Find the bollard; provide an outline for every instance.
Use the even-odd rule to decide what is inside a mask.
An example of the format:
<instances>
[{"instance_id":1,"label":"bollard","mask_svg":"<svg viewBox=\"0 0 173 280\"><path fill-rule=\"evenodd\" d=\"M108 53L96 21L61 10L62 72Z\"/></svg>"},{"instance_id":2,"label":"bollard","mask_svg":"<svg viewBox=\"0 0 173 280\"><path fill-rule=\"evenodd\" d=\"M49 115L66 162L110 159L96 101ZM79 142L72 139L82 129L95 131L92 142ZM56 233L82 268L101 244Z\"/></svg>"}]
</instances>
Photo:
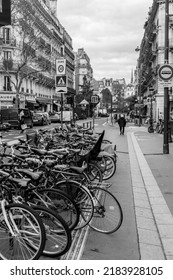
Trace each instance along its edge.
<instances>
[{"instance_id":1,"label":"bollard","mask_svg":"<svg viewBox=\"0 0 173 280\"><path fill-rule=\"evenodd\" d=\"M87 123L87 129L88 127L88 121Z\"/></svg>"}]
</instances>

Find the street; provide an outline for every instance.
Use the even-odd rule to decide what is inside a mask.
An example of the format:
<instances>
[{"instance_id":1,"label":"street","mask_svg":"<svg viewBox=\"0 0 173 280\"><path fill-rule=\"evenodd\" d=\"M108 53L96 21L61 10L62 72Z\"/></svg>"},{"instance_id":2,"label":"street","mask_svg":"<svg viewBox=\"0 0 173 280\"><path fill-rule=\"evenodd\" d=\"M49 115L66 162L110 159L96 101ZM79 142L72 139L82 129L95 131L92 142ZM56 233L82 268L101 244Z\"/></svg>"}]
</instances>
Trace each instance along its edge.
<instances>
[{"instance_id":1,"label":"street","mask_svg":"<svg viewBox=\"0 0 173 280\"><path fill-rule=\"evenodd\" d=\"M173 177L172 171L173 151L172 144L170 144L170 155L163 155L162 150L162 135L158 134L151 134L147 133L147 127L142 126L140 127L136 126L132 123L128 123L125 131L125 135L119 135L119 128L117 124L112 125L106 118L95 119L95 132L101 132L105 129L105 139L107 139L117 146L117 152L118 158L116 171L112 178L108 180L112 185L109 190L114 194L122 206L123 214L123 223L119 230L112 234L102 234L95 231L89 227L83 230L74 233L73 245L70 250L62 259L102 260L113 260L166 259L173 259L173 249L172 245L173 237L173 209L172 205L173 197L173 193L171 188ZM11 141L26 136L16 131L11 131L3 134L3 141ZM40 259L49 259L43 257Z\"/></svg>"}]
</instances>

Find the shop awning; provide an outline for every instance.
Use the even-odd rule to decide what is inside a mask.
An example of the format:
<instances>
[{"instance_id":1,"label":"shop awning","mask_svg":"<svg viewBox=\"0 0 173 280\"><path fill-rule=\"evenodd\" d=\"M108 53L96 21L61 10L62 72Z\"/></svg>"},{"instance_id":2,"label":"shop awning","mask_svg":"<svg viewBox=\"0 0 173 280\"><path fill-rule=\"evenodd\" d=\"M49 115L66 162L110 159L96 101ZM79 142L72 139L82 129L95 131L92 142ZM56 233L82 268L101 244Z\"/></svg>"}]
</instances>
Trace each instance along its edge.
<instances>
[{"instance_id":1,"label":"shop awning","mask_svg":"<svg viewBox=\"0 0 173 280\"><path fill-rule=\"evenodd\" d=\"M39 104L44 105L51 104L51 102L52 104L51 99L41 99L37 98L36 100Z\"/></svg>"},{"instance_id":2,"label":"shop awning","mask_svg":"<svg viewBox=\"0 0 173 280\"><path fill-rule=\"evenodd\" d=\"M35 108L33 107L38 107L39 106L37 102L34 100L26 100L27 107L32 110L33 109Z\"/></svg>"}]
</instances>

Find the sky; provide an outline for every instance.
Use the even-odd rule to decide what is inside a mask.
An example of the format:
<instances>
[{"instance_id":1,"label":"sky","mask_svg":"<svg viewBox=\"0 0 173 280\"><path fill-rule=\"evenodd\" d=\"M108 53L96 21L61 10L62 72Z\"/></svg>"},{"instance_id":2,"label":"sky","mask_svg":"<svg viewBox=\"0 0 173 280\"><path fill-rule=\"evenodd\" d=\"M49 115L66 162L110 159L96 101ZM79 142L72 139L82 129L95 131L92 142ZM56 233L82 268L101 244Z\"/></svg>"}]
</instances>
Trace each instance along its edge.
<instances>
[{"instance_id":1,"label":"sky","mask_svg":"<svg viewBox=\"0 0 173 280\"><path fill-rule=\"evenodd\" d=\"M153 5L153 0L58 0L58 19L71 37L73 44L73 49L75 52L80 48L84 48L90 59L90 62L93 69L93 77L97 80L104 78L113 78L114 80L124 78L128 84L131 80L131 72L135 69L139 53L135 52L136 47L140 45L144 32L144 24L147 19L149 8Z\"/></svg>"}]
</instances>

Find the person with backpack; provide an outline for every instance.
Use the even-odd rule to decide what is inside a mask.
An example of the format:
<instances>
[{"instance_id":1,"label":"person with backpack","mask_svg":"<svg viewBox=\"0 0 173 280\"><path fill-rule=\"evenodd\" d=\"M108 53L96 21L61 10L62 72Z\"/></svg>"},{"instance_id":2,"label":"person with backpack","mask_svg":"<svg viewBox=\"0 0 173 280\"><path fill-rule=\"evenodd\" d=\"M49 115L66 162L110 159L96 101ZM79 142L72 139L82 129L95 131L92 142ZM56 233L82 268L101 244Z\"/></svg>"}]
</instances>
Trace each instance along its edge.
<instances>
[{"instance_id":1,"label":"person with backpack","mask_svg":"<svg viewBox=\"0 0 173 280\"><path fill-rule=\"evenodd\" d=\"M123 114L121 114L117 122L118 122L118 123L120 130L120 135L124 135L125 128L126 124L126 120Z\"/></svg>"}]
</instances>

